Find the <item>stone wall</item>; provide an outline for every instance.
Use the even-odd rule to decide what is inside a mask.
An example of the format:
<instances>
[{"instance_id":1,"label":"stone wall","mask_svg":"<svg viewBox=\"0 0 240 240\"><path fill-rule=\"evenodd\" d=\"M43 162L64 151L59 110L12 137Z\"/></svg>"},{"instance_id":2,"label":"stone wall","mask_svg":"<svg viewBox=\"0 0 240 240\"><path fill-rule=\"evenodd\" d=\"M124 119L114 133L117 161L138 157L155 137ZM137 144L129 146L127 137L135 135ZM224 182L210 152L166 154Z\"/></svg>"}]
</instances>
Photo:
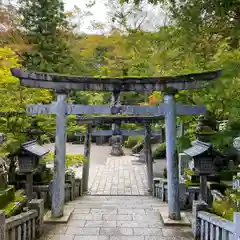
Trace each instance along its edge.
<instances>
[{"instance_id":1,"label":"stone wall","mask_svg":"<svg viewBox=\"0 0 240 240\"><path fill-rule=\"evenodd\" d=\"M82 179L76 178L69 176L66 178L65 189L65 202L72 201L77 198L77 197L82 196ZM49 185L34 185L33 188L33 198L36 199L42 199L44 200L44 204L46 208L50 208L51 207L52 195L52 191L51 189L52 183L51 181Z\"/></svg>"}]
</instances>

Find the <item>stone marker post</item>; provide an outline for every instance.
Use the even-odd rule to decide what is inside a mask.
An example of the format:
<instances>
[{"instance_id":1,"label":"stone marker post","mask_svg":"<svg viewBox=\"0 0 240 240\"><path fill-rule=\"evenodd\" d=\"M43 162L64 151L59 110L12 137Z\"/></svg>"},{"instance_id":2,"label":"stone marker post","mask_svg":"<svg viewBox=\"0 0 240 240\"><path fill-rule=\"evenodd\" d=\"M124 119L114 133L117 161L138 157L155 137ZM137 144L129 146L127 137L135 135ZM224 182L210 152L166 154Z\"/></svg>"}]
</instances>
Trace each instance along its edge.
<instances>
[{"instance_id":1,"label":"stone marker post","mask_svg":"<svg viewBox=\"0 0 240 240\"><path fill-rule=\"evenodd\" d=\"M146 123L145 126L145 132L144 147L144 151L147 168L148 184L148 191L151 192L152 192L153 186L153 166L151 152L151 127L149 123Z\"/></svg>"},{"instance_id":2,"label":"stone marker post","mask_svg":"<svg viewBox=\"0 0 240 240\"><path fill-rule=\"evenodd\" d=\"M28 203L33 199L33 172L30 172L26 174L26 189L27 193Z\"/></svg>"},{"instance_id":3,"label":"stone marker post","mask_svg":"<svg viewBox=\"0 0 240 240\"><path fill-rule=\"evenodd\" d=\"M84 156L86 159L86 160L83 165L82 182L82 190L83 192L87 192L88 190L88 183L89 173L90 157L91 139L92 126L93 125L89 124L87 126L86 136L85 134L84 151Z\"/></svg>"},{"instance_id":4,"label":"stone marker post","mask_svg":"<svg viewBox=\"0 0 240 240\"><path fill-rule=\"evenodd\" d=\"M164 101L166 105L165 111L166 143L166 151L167 169L168 191L169 218L175 220L181 220L180 212L179 191L179 183L178 162L178 158L176 148L176 110L175 95L176 91L170 91L166 92L164 97Z\"/></svg>"},{"instance_id":5,"label":"stone marker post","mask_svg":"<svg viewBox=\"0 0 240 240\"><path fill-rule=\"evenodd\" d=\"M207 200L208 196L207 189L207 175L201 174L200 177L200 192L199 199L202 201L207 202L208 198Z\"/></svg>"},{"instance_id":6,"label":"stone marker post","mask_svg":"<svg viewBox=\"0 0 240 240\"><path fill-rule=\"evenodd\" d=\"M52 217L58 218L63 216L64 205L65 191L65 166L66 144L66 123L67 105L66 100L65 102L67 95L62 93L58 94L57 98L56 109L56 127L55 146L54 173L54 177L52 191L52 210L51 208Z\"/></svg>"}]
</instances>

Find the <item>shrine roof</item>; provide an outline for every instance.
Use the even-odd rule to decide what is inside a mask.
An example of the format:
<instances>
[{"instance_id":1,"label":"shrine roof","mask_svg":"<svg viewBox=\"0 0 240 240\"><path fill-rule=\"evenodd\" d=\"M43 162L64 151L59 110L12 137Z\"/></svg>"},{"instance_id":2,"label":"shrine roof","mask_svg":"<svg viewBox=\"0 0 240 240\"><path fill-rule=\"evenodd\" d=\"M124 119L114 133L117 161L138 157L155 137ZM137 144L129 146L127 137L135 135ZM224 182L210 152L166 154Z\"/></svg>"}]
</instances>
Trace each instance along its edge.
<instances>
[{"instance_id":1,"label":"shrine roof","mask_svg":"<svg viewBox=\"0 0 240 240\"><path fill-rule=\"evenodd\" d=\"M191 157L193 157L193 158L201 155L207 152L212 148L212 144L199 141L198 139L197 141L195 141L193 146L185 150L184 149L184 153L185 153Z\"/></svg>"},{"instance_id":2,"label":"shrine roof","mask_svg":"<svg viewBox=\"0 0 240 240\"><path fill-rule=\"evenodd\" d=\"M45 155L49 152L49 150L45 148L40 145L34 140L32 141L30 141L25 143L21 145L21 148L30 153L38 157L41 157Z\"/></svg>"}]
</instances>

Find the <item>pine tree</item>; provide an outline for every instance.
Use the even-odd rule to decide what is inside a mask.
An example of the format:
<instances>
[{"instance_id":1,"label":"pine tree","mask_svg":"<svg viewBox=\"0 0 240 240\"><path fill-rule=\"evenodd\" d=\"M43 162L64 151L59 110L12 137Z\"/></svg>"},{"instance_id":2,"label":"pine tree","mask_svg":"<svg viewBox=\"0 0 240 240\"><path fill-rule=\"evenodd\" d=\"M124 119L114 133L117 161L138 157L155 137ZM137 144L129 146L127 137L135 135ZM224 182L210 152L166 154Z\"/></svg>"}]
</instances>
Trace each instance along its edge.
<instances>
[{"instance_id":1,"label":"pine tree","mask_svg":"<svg viewBox=\"0 0 240 240\"><path fill-rule=\"evenodd\" d=\"M20 6L19 11L23 19L21 25L28 39L30 45L32 46L30 51L24 53L24 60L23 64L27 69L48 72L66 73L71 71L72 60L67 43L67 33L69 29L67 20L64 14L64 3L60 0L19 0Z\"/></svg>"}]
</instances>

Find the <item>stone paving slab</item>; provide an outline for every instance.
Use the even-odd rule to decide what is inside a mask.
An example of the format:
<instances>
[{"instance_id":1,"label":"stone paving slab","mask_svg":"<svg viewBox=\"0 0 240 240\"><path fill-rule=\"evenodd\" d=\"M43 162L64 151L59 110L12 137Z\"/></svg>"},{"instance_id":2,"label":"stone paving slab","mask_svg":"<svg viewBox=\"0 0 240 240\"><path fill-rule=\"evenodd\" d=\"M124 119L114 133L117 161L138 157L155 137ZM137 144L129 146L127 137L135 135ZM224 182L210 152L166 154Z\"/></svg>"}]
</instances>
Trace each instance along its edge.
<instances>
[{"instance_id":1,"label":"stone paving slab","mask_svg":"<svg viewBox=\"0 0 240 240\"><path fill-rule=\"evenodd\" d=\"M160 214L161 209L166 208L167 205L149 196L85 196L67 204L75 208L74 209L71 218L67 224L47 225L45 229L45 234L42 238L42 240L91 240L161 240L192 240L193 238L190 227L164 227ZM107 208L108 202L113 208Z\"/></svg>"},{"instance_id":2,"label":"stone paving slab","mask_svg":"<svg viewBox=\"0 0 240 240\"><path fill-rule=\"evenodd\" d=\"M133 161L136 161L136 157L130 156L123 156L121 157L111 157L107 158L105 165L99 165L92 169L90 169L89 189L90 195L148 195L147 188L147 179L146 164L141 164L135 165Z\"/></svg>"}]
</instances>

